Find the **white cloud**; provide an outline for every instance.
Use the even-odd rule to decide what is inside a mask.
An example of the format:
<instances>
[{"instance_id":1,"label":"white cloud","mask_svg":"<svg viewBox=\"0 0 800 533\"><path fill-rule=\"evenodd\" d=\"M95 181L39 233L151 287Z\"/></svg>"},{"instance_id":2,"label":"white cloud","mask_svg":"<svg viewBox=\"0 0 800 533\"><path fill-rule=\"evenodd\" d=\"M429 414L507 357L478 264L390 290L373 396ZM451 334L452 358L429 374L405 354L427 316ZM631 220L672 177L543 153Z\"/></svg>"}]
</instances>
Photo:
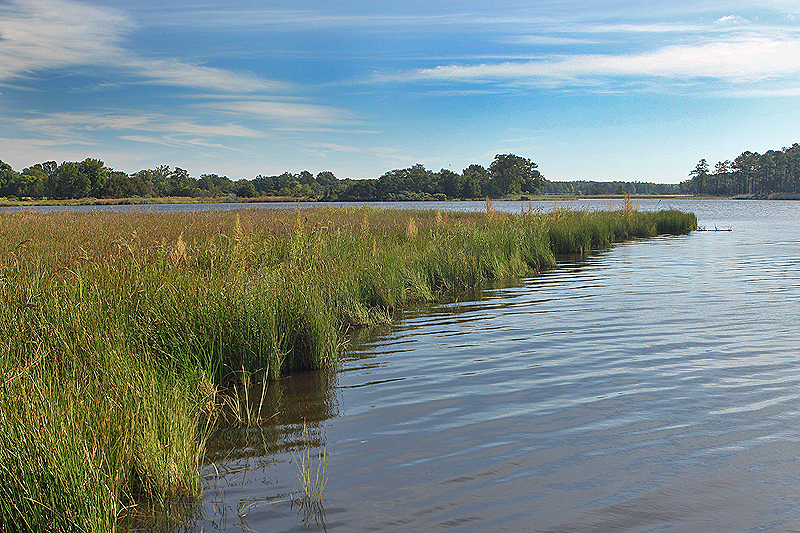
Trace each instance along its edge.
<instances>
[{"instance_id":1,"label":"white cloud","mask_svg":"<svg viewBox=\"0 0 800 533\"><path fill-rule=\"evenodd\" d=\"M192 64L174 59L151 59L142 57L125 48L124 36L136 30L136 24L124 13L113 9L93 6L68 0L12 0L0 6L0 83L27 77L39 72L54 69L73 69L101 67L117 76L122 75L129 81L140 81L174 87L185 87L234 93L269 92L290 90L289 84L263 79L250 74Z\"/></svg>"},{"instance_id":2,"label":"white cloud","mask_svg":"<svg viewBox=\"0 0 800 533\"><path fill-rule=\"evenodd\" d=\"M174 147L180 146L180 144L160 137L141 135L124 135L119 137L120 139L138 142L169 146Z\"/></svg>"},{"instance_id":3,"label":"white cloud","mask_svg":"<svg viewBox=\"0 0 800 533\"><path fill-rule=\"evenodd\" d=\"M99 131L110 131L121 139L148 142L169 146L179 146L189 144L217 147L222 145L211 144L206 140L199 140L198 136L221 138L229 137L255 139L261 138L265 136L262 132L234 124L200 124L192 121L160 114L146 114L142 115L103 113L77 113L65 112L59 113L40 114L32 117L12 119L13 123L22 131L26 131L35 136L45 135L52 139L57 139L62 144L80 143L87 144L95 143L94 136Z\"/></svg>"},{"instance_id":4,"label":"white cloud","mask_svg":"<svg viewBox=\"0 0 800 533\"><path fill-rule=\"evenodd\" d=\"M727 24L741 24L745 21L741 17L734 15L729 15L720 18L716 20L714 24L718 25Z\"/></svg>"},{"instance_id":5,"label":"white cloud","mask_svg":"<svg viewBox=\"0 0 800 533\"><path fill-rule=\"evenodd\" d=\"M566 37L555 35L524 35L510 38L506 42L513 44L528 45L552 45L563 46L582 44L596 44L598 41L594 39L570 37Z\"/></svg>"},{"instance_id":6,"label":"white cloud","mask_svg":"<svg viewBox=\"0 0 800 533\"><path fill-rule=\"evenodd\" d=\"M288 101L252 100L240 100L206 104L201 104L197 106L211 109L217 111L224 111L243 116L256 117L264 120L281 122L300 126L305 125L334 125L346 123L353 123L358 118L350 113L331 107L322 105Z\"/></svg>"},{"instance_id":7,"label":"white cloud","mask_svg":"<svg viewBox=\"0 0 800 533\"><path fill-rule=\"evenodd\" d=\"M349 153L353 154L365 151L361 148L353 146L349 146L336 143L318 142L310 142L303 148L304 152L314 155L314 156L323 158L327 157L332 153Z\"/></svg>"},{"instance_id":8,"label":"white cloud","mask_svg":"<svg viewBox=\"0 0 800 533\"><path fill-rule=\"evenodd\" d=\"M174 148L190 146L198 146L206 148L223 149L238 152L246 152L243 150L218 143L211 143L203 139L198 138L184 139L175 138L175 136L167 135L160 137L156 136L136 135L123 135L118 139L170 147Z\"/></svg>"},{"instance_id":9,"label":"white cloud","mask_svg":"<svg viewBox=\"0 0 800 533\"><path fill-rule=\"evenodd\" d=\"M0 7L0 80L16 77L38 70L107 61L121 53L117 46L119 33L131 30L134 25L124 15L116 11L62 0L16 0Z\"/></svg>"},{"instance_id":10,"label":"white cloud","mask_svg":"<svg viewBox=\"0 0 800 533\"><path fill-rule=\"evenodd\" d=\"M217 91L241 94L263 92L271 93L291 90L292 86L286 83L263 79L251 74L243 73L236 73L228 70L189 64L175 60L144 60L136 59L128 62L128 66L134 74L142 77L146 83Z\"/></svg>"},{"instance_id":11,"label":"white cloud","mask_svg":"<svg viewBox=\"0 0 800 533\"><path fill-rule=\"evenodd\" d=\"M493 82L520 83L546 87L585 85L614 78L663 78L681 80L712 78L735 83L774 78L784 78L800 74L800 39L750 36L736 40L712 42L694 45L674 45L636 54L586 54L571 56L551 56L532 61L469 65L444 65L392 75L375 77L377 81L459 82L470 83Z\"/></svg>"}]
</instances>

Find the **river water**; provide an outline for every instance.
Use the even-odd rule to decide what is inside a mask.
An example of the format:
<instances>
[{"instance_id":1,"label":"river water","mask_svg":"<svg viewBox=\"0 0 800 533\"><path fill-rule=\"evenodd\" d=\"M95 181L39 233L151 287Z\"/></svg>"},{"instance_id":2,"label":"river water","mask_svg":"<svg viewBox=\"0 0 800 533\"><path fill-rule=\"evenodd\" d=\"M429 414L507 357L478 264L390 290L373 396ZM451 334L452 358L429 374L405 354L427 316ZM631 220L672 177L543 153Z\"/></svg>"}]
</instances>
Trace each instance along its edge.
<instances>
[{"instance_id":1,"label":"river water","mask_svg":"<svg viewBox=\"0 0 800 533\"><path fill-rule=\"evenodd\" d=\"M326 374L305 374L271 383L263 393L276 411L263 427L225 430L212 440L204 473L205 497L193 531L370 531L698 532L799 531L800 515L800 202L669 200L672 207L696 213L701 227L733 230L630 241L507 286L490 287L448 302L398 313L393 325L364 331L353 337L337 371ZM299 490L298 457L305 448L315 457L328 454L321 513L308 513L291 498ZM662 209L667 201L642 201L642 209Z\"/></svg>"},{"instance_id":2,"label":"river water","mask_svg":"<svg viewBox=\"0 0 800 533\"><path fill-rule=\"evenodd\" d=\"M800 309L800 202L677 200L671 206L696 213L701 227L726 229L627 242L506 287L490 287L458 300L404 311L391 326L364 331L353 338L337 372L296 376L270 385L265 393L278 411L265 427L224 431L210 444L202 515L193 526L195 531L438 531L718 531L788 531L800 529L800 343L797 338ZM313 457L328 454L321 514L307 514L291 497L299 489L297 455L308 446ZM660 208L654 200L641 208Z\"/></svg>"}]
</instances>

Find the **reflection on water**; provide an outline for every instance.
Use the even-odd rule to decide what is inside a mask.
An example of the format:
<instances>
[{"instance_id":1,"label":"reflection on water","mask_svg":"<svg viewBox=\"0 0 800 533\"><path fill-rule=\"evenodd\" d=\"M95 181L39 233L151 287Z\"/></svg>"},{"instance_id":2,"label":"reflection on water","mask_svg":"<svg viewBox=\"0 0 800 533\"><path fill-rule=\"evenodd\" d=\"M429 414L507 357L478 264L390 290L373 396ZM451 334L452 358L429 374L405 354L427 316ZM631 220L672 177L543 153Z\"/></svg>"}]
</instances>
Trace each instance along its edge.
<instances>
[{"instance_id":1,"label":"reflection on water","mask_svg":"<svg viewBox=\"0 0 800 533\"><path fill-rule=\"evenodd\" d=\"M338 416L338 402L335 388L337 377L334 372L309 372L261 385L255 385L246 393L240 392L241 401L249 403L249 412L261 414L259 427L254 429L233 427L220 430L209 440L206 457L208 461L215 462L225 459L237 459L252 456L254 452L268 455L295 450L303 444L300 437L304 426L318 430L326 420ZM323 442L316 434L314 445Z\"/></svg>"},{"instance_id":2,"label":"reflection on water","mask_svg":"<svg viewBox=\"0 0 800 533\"><path fill-rule=\"evenodd\" d=\"M456 529L460 531L788 531L800 529L800 369L797 335L800 301L800 202L699 201L674 207L694 211L705 227L732 227L732 232L706 232L628 242L507 287L491 287L474 296L404 312L391 327L363 330L353 340L336 374L304 374L269 384L265 393L277 407L265 427L222 431L210 447L203 517L194 524L195 531L423 531ZM323 519L308 524L290 497L298 491L296 453L305 447L329 453ZM304 421L312 433L303 438Z\"/></svg>"},{"instance_id":3,"label":"reflection on water","mask_svg":"<svg viewBox=\"0 0 800 533\"><path fill-rule=\"evenodd\" d=\"M206 459L204 509L202 513L203 531L224 531L230 528L247 528L247 515L261 507L287 507L304 512L300 522L321 521L324 517L298 499L298 493L302 488L298 481L291 486L267 475L270 469L279 465L294 465L296 475L298 471L298 459L307 453L313 465L316 457L310 454L309 449L324 449L326 445L325 421L338 416L338 404L336 388L337 376L335 372L312 372L298 374L288 378L255 386L245 392L240 391L241 410L260 414L256 425L233 425L216 431L208 441ZM255 493L242 490L250 485L261 487Z\"/></svg>"}]
</instances>

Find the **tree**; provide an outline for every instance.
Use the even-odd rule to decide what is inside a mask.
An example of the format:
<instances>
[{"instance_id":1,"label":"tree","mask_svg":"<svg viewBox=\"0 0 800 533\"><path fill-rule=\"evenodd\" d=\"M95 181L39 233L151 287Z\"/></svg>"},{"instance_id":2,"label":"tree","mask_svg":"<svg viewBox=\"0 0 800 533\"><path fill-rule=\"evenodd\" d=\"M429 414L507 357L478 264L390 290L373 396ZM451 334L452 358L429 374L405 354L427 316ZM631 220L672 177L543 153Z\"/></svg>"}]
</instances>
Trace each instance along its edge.
<instances>
[{"instance_id":1,"label":"tree","mask_svg":"<svg viewBox=\"0 0 800 533\"><path fill-rule=\"evenodd\" d=\"M737 189L739 194L750 194L754 192L753 183L758 167L759 154L754 152L746 151L741 154L734 160L733 165Z\"/></svg>"},{"instance_id":2,"label":"tree","mask_svg":"<svg viewBox=\"0 0 800 533\"><path fill-rule=\"evenodd\" d=\"M202 174L197 182L198 194L214 197L220 197L228 194L234 191L234 183L227 177L214 174Z\"/></svg>"},{"instance_id":3,"label":"tree","mask_svg":"<svg viewBox=\"0 0 800 533\"><path fill-rule=\"evenodd\" d=\"M463 171L462 197L467 198L479 198L484 197L490 194L489 173L482 165L472 164Z\"/></svg>"},{"instance_id":4,"label":"tree","mask_svg":"<svg viewBox=\"0 0 800 533\"><path fill-rule=\"evenodd\" d=\"M298 177L300 177L289 172L285 172L280 175L273 178L274 188L277 194L275 195L289 197L298 196L301 188Z\"/></svg>"},{"instance_id":5,"label":"tree","mask_svg":"<svg viewBox=\"0 0 800 533\"><path fill-rule=\"evenodd\" d=\"M337 199L342 189L342 185L333 173L329 171L322 171L316 175L316 181L322 189L322 193L321 197L322 199L331 201Z\"/></svg>"},{"instance_id":6,"label":"tree","mask_svg":"<svg viewBox=\"0 0 800 533\"><path fill-rule=\"evenodd\" d=\"M493 196L502 196L524 192L539 192L544 184L544 179L537 169L538 165L529 159L512 154L497 154L489 169Z\"/></svg>"},{"instance_id":7,"label":"tree","mask_svg":"<svg viewBox=\"0 0 800 533\"><path fill-rule=\"evenodd\" d=\"M47 196L49 177L43 168L41 164L38 164L23 170L22 176L26 191L19 196L28 196L36 198L41 198Z\"/></svg>"},{"instance_id":8,"label":"tree","mask_svg":"<svg viewBox=\"0 0 800 533\"><path fill-rule=\"evenodd\" d=\"M462 197L463 181L463 176L448 169L441 169L439 173L439 183L445 195L450 198L458 198Z\"/></svg>"},{"instance_id":9,"label":"tree","mask_svg":"<svg viewBox=\"0 0 800 533\"><path fill-rule=\"evenodd\" d=\"M254 185L252 181L243 178L235 182L234 192L238 197L245 198L252 198L257 196L257 192Z\"/></svg>"},{"instance_id":10,"label":"tree","mask_svg":"<svg viewBox=\"0 0 800 533\"><path fill-rule=\"evenodd\" d=\"M82 174L89 185L86 195L94 197L100 197L108 175L109 171L105 166L102 160L88 158L79 163L79 172Z\"/></svg>"},{"instance_id":11,"label":"tree","mask_svg":"<svg viewBox=\"0 0 800 533\"><path fill-rule=\"evenodd\" d=\"M162 165L155 169L141 170L134 175L146 183L151 195L156 196L167 196L167 186L166 181L171 172L170 166Z\"/></svg>"},{"instance_id":12,"label":"tree","mask_svg":"<svg viewBox=\"0 0 800 533\"><path fill-rule=\"evenodd\" d=\"M351 201L374 201L378 199L377 188L377 180L371 179L361 179L357 180L352 180L348 188L344 190L340 196L340 200Z\"/></svg>"},{"instance_id":13,"label":"tree","mask_svg":"<svg viewBox=\"0 0 800 533\"><path fill-rule=\"evenodd\" d=\"M141 177L139 173L128 176L125 172L117 171L110 171L106 180L105 185L102 191L102 197L107 198L130 198L135 196L144 197L150 192L147 184Z\"/></svg>"},{"instance_id":14,"label":"tree","mask_svg":"<svg viewBox=\"0 0 800 533\"><path fill-rule=\"evenodd\" d=\"M298 182L302 185L310 185L316 181L312 173L307 170L303 170L297 177Z\"/></svg>"},{"instance_id":15,"label":"tree","mask_svg":"<svg viewBox=\"0 0 800 533\"><path fill-rule=\"evenodd\" d=\"M167 175L164 178L160 179L158 184L154 186L154 193L160 196L177 197L185 197L192 196L197 190L197 183L195 179L190 176L186 170L176 167L172 172L168 172L169 167L159 167L157 174L161 176Z\"/></svg>"},{"instance_id":16,"label":"tree","mask_svg":"<svg viewBox=\"0 0 800 533\"><path fill-rule=\"evenodd\" d=\"M690 172L691 179L698 194L702 195L704 192L709 173L709 166L706 159L701 159L696 166L695 169Z\"/></svg>"},{"instance_id":17,"label":"tree","mask_svg":"<svg viewBox=\"0 0 800 533\"><path fill-rule=\"evenodd\" d=\"M269 176L264 176L259 174L253 181L254 187L258 194L266 196L274 196L276 192L273 178Z\"/></svg>"},{"instance_id":18,"label":"tree","mask_svg":"<svg viewBox=\"0 0 800 533\"><path fill-rule=\"evenodd\" d=\"M4 162L0 161L0 196L17 196L19 195L17 191L20 175L14 171L12 167Z\"/></svg>"}]
</instances>

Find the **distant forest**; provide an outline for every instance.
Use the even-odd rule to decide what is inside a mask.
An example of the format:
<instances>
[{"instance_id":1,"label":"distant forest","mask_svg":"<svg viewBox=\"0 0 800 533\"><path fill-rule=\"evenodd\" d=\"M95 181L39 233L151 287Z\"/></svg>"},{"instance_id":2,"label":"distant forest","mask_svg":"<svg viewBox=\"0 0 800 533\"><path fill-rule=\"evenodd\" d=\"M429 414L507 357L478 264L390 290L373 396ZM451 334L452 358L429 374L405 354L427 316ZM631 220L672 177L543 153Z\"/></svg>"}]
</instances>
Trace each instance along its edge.
<instances>
[{"instance_id":1,"label":"distant forest","mask_svg":"<svg viewBox=\"0 0 800 533\"><path fill-rule=\"evenodd\" d=\"M797 197L800 193L800 144L795 143L789 148L784 147L780 151L770 150L763 154L746 151L732 161L728 160L716 163L712 172L706 159L701 159L696 166L688 175L692 177L681 184L688 193L699 195L752 197L757 198L778 197Z\"/></svg>"},{"instance_id":2,"label":"distant forest","mask_svg":"<svg viewBox=\"0 0 800 533\"><path fill-rule=\"evenodd\" d=\"M307 198L317 200L393 201L459 198L478 198L541 193L547 182L530 159L511 154L498 154L488 168L472 164L460 174L444 169L435 173L420 164L387 172L377 179L340 179L327 170L314 175L306 170L296 174L288 172L273 176L258 175L253 179L234 180L215 174L203 174L196 178L183 169L163 166L130 174L108 168L102 160L88 158L80 162L64 162L59 165L54 161L36 164L19 172L0 160L0 197L12 198L53 199L159 197L233 197L244 198L277 197Z\"/></svg>"},{"instance_id":3,"label":"distant forest","mask_svg":"<svg viewBox=\"0 0 800 533\"><path fill-rule=\"evenodd\" d=\"M72 199L91 198L104 199L169 197L217 198L222 197L246 199L276 197L304 198L322 201L400 201L497 198L544 194L549 195L598 196L629 194L663 195L678 194L763 197L800 194L800 144L787 148L762 154L745 152L733 161L718 162L712 172L705 158L689 173L690 178L678 184L662 184L634 181L595 182L589 181L550 182L538 170L538 165L529 159L512 154L497 154L488 168L474 163L459 173L446 169L435 172L418 163L410 168L392 170L375 179L339 179L329 170L313 174L307 171L269 176L259 175L252 179L233 180L216 174L202 174L196 179L183 169L164 165L130 174L108 168L102 160L88 158L80 162L64 162L59 165L54 161L35 164L18 172L0 160L0 197L11 199Z\"/></svg>"}]
</instances>

